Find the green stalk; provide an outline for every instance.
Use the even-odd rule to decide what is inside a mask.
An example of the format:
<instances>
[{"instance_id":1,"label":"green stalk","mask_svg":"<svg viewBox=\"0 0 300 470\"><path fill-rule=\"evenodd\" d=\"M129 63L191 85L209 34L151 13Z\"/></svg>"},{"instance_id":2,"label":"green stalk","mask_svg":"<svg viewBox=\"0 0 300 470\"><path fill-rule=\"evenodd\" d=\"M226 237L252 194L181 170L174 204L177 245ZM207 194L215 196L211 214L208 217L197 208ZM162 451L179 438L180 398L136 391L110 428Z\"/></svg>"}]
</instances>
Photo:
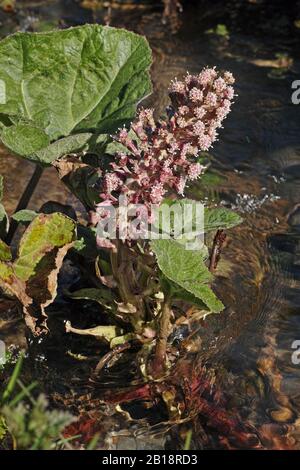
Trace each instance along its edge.
<instances>
[{"instance_id":1,"label":"green stalk","mask_svg":"<svg viewBox=\"0 0 300 470\"><path fill-rule=\"evenodd\" d=\"M186 451L191 450L191 443L193 431L191 429L187 432L184 446L184 449L182 449Z\"/></svg>"},{"instance_id":2,"label":"green stalk","mask_svg":"<svg viewBox=\"0 0 300 470\"><path fill-rule=\"evenodd\" d=\"M3 404L8 401L8 400L13 392L22 368L23 360L24 359L23 355L20 355L14 369L8 384L6 388L3 393L1 400L1 404Z\"/></svg>"}]
</instances>

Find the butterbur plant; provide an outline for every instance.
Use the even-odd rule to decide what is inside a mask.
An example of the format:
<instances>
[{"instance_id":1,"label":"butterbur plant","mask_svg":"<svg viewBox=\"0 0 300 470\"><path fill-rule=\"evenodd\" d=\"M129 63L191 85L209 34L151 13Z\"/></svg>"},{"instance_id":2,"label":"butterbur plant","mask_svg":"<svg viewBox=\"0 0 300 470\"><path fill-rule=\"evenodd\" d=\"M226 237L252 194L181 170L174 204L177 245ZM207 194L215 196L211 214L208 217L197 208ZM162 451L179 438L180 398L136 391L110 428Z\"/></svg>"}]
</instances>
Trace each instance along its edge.
<instances>
[{"instance_id":1,"label":"butterbur plant","mask_svg":"<svg viewBox=\"0 0 300 470\"><path fill-rule=\"evenodd\" d=\"M223 121L229 112L234 95L232 73L220 73L214 68L205 68L196 75L187 74L182 80L174 79L169 88L170 104L163 118L156 120L154 110L141 108L136 113L136 105L152 90L149 78L150 54L146 39L129 32L95 25L44 34L18 34L0 42L0 78L6 82L7 104L0 106L2 124L0 135L2 142L14 153L37 162L39 166L54 165L60 178L86 208L86 223L78 222L74 214L70 219L64 211L44 214L22 209L13 216L15 221L29 225L20 240L18 254L14 259L4 239L1 243L1 285L6 292L16 296L23 306L26 322L35 336L47 333L47 307L55 298L58 272L66 255L79 265L82 274L81 289L76 291L70 286L69 296L73 299L85 299L97 302L101 310L107 314L105 324L82 329L74 325L76 320L66 323L66 333L92 335L99 338L117 354L134 346L138 365L145 376L157 379L168 373L175 359L172 335L178 316L184 316L191 305L203 316L221 312L224 307L211 288L224 231L242 222L240 216L224 208L205 207L202 230L194 231L197 221L193 208L187 221L191 234L187 237L176 237L178 219L174 213L196 203L184 197L186 187L192 184L206 171L207 163L203 156L216 140ZM154 223L153 206L158 211L164 206L170 209L170 230L167 238L159 219L156 223L156 237L141 236L143 231L129 229L120 236L120 225L112 237L104 237L98 228L108 221L112 209L119 214L121 210L120 201L125 201L129 207L136 206L148 223ZM213 245L208 247L198 241L211 232L215 236Z\"/></svg>"}]
</instances>

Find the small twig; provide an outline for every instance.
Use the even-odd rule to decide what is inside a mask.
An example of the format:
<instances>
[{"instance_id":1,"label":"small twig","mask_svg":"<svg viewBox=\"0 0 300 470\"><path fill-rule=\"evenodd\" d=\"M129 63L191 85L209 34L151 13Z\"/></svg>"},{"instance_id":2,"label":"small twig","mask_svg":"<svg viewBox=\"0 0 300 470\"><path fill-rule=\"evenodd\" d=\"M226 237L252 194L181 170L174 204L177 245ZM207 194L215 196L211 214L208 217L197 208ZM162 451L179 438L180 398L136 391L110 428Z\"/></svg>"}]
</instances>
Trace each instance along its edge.
<instances>
[{"instance_id":1,"label":"small twig","mask_svg":"<svg viewBox=\"0 0 300 470\"><path fill-rule=\"evenodd\" d=\"M226 239L226 235L223 230L218 230L214 238L212 251L211 255L210 262L209 270L212 272L216 270L218 263L220 259L221 251L224 243Z\"/></svg>"},{"instance_id":2,"label":"small twig","mask_svg":"<svg viewBox=\"0 0 300 470\"><path fill-rule=\"evenodd\" d=\"M293 207L286 216L286 220L289 220L290 217L300 209L300 203L297 203L297 204L293 206Z\"/></svg>"},{"instance_id":3,"label":"small twig","mask_svg":"<svg viewBox=\"0 0 300 470\"><path fill-rule=\"evenodd\" d=\"M26 208L35 190L42 175L44 168L36 163L35 169L21 197L15 210L17 212ZM6 239L6 244L10 244L13 238L17 228L18 224L15 220L12 220L10 226Z\"/></svg>"}]
</instances>

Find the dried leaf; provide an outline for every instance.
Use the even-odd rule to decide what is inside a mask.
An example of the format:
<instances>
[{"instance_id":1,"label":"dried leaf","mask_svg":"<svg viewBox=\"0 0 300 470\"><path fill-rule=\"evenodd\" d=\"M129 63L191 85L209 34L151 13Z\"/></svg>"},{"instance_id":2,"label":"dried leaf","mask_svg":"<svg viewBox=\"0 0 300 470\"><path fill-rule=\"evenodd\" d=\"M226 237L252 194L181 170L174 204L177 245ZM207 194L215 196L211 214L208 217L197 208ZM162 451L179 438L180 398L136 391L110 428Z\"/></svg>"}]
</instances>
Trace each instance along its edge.
<instances>
[{"instance_id":1,"label":"dried leaf","mask_svg":"<svg viewBox=\"0 0 300 470\"><path fill-rule=\"evenodd\" d=\"M100 174L98 170L82 162L78 156L68 156L54 162L53 165L57 170L60 178L72 192L84 205L88 209L94 209L95 204L99 202L99 192L97 189L97 185L99 181Z\"/></svg>"}]
</instances>

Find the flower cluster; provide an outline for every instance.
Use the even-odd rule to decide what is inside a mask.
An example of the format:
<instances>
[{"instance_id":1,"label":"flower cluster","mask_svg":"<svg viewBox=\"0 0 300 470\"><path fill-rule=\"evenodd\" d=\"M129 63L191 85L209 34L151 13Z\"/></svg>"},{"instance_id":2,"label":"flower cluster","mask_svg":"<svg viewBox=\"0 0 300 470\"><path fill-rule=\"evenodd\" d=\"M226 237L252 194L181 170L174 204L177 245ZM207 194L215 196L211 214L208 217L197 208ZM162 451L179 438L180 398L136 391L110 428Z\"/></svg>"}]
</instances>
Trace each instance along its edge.
<instances>
[{"instance_id":1,"label":"flower cluster","mask_svg":"<svg viewBox=\"0 0 300 470\"><path fill-rule=\"evenodd\" d=\"M114 138L125 147L125 151L116 154L111 170L104 175L101 195L101 199L115 205L120 194L125 194L129 203L150 205L160 203L167 192L172 190L182 195L187 181L196 179L204 171L204 167L197 161L197 157L201 151L207 151L217 138L217 129L221 127L223 120L229 112L234 93L233 87L234 79L230 71L220 75L214 68L204 68L199 75L188 75L181 81L176 79L171 83L170 90L171 105L167 110L167 119L155 122L152 109L144 109L140 111L129 132L125 128Z\"/></svg>"},{"instance_id":2,"label":"flower cluster","mask_svg":"<svg viewBox=\"0 0 300 470\"><path fill-rule=\"evenodd\" d=\"M121 197L126 199L126 205L142 205L144 216L147 211L146 218L150 224L152 215L151 206L160 204L167 192L174 192L182 196L187 182L198 178L205 169L199 162L197 158L201 151L207 151L217 138L217 130L222 126L222 122L229 112L234 93L233 87L234 79L230 71L220 75L214 68L204 68L199 75L188 75L181 81L175 79L170 86L170 95L171 104L167 109L167 119L155 121L152 109L142 109L138 114L129 131L122 129L114 139L123 146L124 151L116 154L110 170L102 176L102 185L100 195L102 202L97 205L96 211L90 215L92 224L104 225L109 217L108 206L118 206ZM114 244L108 239L97 236L98 245L115 250ZM129 240L137 236L129 231L125 238Z\"/></svg>"}]
</instances>

